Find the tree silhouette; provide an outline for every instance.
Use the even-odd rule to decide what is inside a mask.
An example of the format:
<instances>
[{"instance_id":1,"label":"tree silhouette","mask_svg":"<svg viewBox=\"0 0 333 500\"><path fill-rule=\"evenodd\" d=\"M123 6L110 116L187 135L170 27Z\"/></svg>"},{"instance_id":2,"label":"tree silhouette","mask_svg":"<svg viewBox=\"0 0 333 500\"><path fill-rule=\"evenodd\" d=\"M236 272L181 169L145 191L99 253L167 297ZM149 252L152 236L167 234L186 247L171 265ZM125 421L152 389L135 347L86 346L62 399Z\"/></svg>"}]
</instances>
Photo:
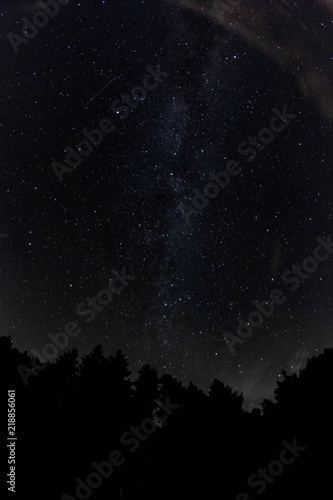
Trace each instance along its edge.
<instances>
[{"instance_id":1,"label":"tree silhouette","mask_svg":"<svg viewBox=\"0 0 333 500\"><path fill-rule=\"evenodd\" d=\"M272 483L267 483L262 498L279 499L284 495L288 498L309 494L321 497L330 480L330 465L323 452L323 446L329 449L332 443L330 393L333 375L333 349L326 349L322 354L309 360L306 367L298 374L282 372L275 391L275 401L263 399L262 410L254 409L250 414L242 409L243 397L219 380L213 380L206 394L191 382L186 388L180 381L168 374L159 375L155 369L148 365L143 366L132 381L127 358L120 350L106 357L100 344L79 361L76 349L66 352L54 362L43 365L26 352L21 353L13 345L10 337L0 337L0 368L3 393L9 389L16 389L17 428L20 434L19 457L25 468L24 488L18 487L17 498L25 498L31 491L37 499L76 498L77 477L87 486L86 477L97 471L92 466L105 463L112 450L119 450L126 460L122 466L115 467L110 478L102 480L100 487L91 489L91 497L96 499L117 498L128 500L142 496L147 499L176 497L181 498L196 495L215 496L217 488L226 498L236 498L242 490L250 496L255 494L247 482L250 475L278 457L286 441L292 444L294 440L307 450ZM144 433L135 452L131 452L122 440L124 433L128 440L134 428ZM33 477L38 463L38 482L28 482ZM167 413L170 404L176 407L174 411Z\"/></svg>"}]
</instances>

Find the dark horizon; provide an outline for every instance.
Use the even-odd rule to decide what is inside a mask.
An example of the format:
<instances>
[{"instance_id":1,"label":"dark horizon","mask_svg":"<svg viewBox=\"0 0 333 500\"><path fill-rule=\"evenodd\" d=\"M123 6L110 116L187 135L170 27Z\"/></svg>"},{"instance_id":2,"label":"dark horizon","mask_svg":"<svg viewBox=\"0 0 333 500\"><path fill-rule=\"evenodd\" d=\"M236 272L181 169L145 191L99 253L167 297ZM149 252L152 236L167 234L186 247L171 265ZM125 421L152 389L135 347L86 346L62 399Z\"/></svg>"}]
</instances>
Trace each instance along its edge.
<instances>
[{"instance_id":1,"label":"dark horizon","mask_svg":"<svg viewBox=\"0 0 333 500\"><path fill-rule=\"evenodd\" d=\"M218 486L230 498L248 500L255 495L265 494L267 499L294 498L295 492L302 496L306 494L320 495L328 488L330 465L323 450L323 440L328 447L332 437L329 431L333 349L327 349L318 358L312 358L299 376L283 374L275 391L276 401L263 400L262 410L254 409L249 413L242 409L243 397L219 380L213 380L208 394L204 394L191 383L187 388L170 375L159 375L153 367L142 366L136 379L131 381L126 356L119 351L108 359L103 356L102 347L98 346L78 364L77 352L68 352L55 363L40 365L11 346L10 337L0 337L0 360L1 380L6 376L9 406L14 413L9 413L8 462L11 466L8 489L22 499L31 491L36 499L45 498L45 488L52 486L47 494L49 499L73 500L102 499L111 497L129 500L141 495L148 499L156 498L156 490L163 485L162 498L167 500L177 488L178 499L198 492L212 495ZM42 455L43 459L38 466L38 483L33 479L36 460ZM35 444L37 433L48 438ZM32 379L24 386L21 376L27 377ZM220 451L213 455L212 448Z\"/></svg>"},{"instance_id":2,"label":"dark horizon","mask_svg":"<svg viewBox=\"0 0 333 500\"><path fill-rule=\"evenodd\" d=\"M267 395L257 400L255 405L254 400L247 400L242 392L232 387L222 379L213 378L207 386L203 387L191 380L184 381L179 379L174 375L166 371L160 372L155 366L148 363L143 364L136 369L132 369L133 364L129 358L126 352L121 349L115 349L114 353L106 354L102 345L98 344L91 350L85 353L79 353L76 347L63 349L59 349L57 358L53 360L47 361L36 349L31 349L31 353L25 350L18 350L10 336L2 336L0 339L0 347L2 341L9 340L13 349L17 349L20 354L25 354L31 362L35 358L41 365L54 364L61 358L75 352L79 364L81 365L86 357L91 355L96 348L101 348L103 355L106 359L112 358L119 352L125 357L129 364L129 372L130 370L129 381L134 382L137 378L141 369L145 367L155 370L159 377L167 376L171 377L176 381L182 384L185 389L191 385L196 386L198 390L203 392L207 396L214 380L218 380L237 393L243 398L242 409L248 413L255 409L262 411L262 404L264 400L276 403L274 393L277 388L277 383L281 382L283 375L288 376L296 375L298 378L302 371L306 370L308 363L315 358L320 358L326 353L333 350L326 348L320 353L308 359L306 364L302 369L286 371L282 368L272 392L271 396ZM36 375L31 374L26 371L27 366L21 364L17 367L20 382L25 386L29 385L30 381L36 376L40 373L36 371Z\"/></svg>"}]
</instances>

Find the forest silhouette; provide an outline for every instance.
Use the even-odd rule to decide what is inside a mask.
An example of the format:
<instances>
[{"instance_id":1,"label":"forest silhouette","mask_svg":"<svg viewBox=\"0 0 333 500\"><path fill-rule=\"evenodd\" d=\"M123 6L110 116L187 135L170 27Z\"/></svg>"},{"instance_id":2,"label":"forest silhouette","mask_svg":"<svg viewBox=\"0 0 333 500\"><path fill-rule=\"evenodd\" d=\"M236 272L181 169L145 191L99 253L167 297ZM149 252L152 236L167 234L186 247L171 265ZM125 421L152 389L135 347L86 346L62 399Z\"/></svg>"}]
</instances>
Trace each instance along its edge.
<instances>
[{"instance_id":1,"label":"forest silhouette","mask_svg":"<svg viewBox=\"0 0 333 500\"><path fill-rule=\"evenodd\" d=\"M248 413L242 409L243 397L219 380L214 379L207 394L191 383L186 387L176 378L166 374L160 375L149 365L143 366L133 381L125 354L118 350L114 356L105 356L99 344L79 362L77 349L66 351L56 362L48 363L43 370L33 372L33 366L40 366L40 362L14 348L10 337L0 337L0 356L2 395L4 400L9 389L16 389L16 498L53 499L126 499L187 498L256 499L326 498L325 492L330 486L333 349L325 349L323 353L309 360L306 367L297 374L282 373L274 392L275 401L263 400L261 408ZM266 469L271 462L278 459L287 442L291 448L294 442L305 451L298 453L286 452L289 461L277 475L267 472L269 480L259 479L258 468ZM28 385L24 383L18 367L31 369ZM133 426L140 430L140 437L133 438ZM105 465L114 450L114 464ZM258 477L250 486L247 481L251 475ZM90 479L91 487L87 483L87 477L93 473Z\"/></svg>"}]
</instances>

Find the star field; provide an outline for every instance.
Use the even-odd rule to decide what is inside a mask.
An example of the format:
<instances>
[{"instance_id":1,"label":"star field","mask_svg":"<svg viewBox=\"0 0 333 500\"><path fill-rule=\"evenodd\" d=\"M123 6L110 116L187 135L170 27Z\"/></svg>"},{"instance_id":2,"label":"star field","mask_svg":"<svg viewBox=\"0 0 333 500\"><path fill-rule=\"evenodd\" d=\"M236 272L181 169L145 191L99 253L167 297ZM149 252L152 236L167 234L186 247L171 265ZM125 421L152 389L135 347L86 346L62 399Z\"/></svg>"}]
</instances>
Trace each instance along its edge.
<instances>
[{"instance_id":1,"label":"star field","mask_svg":"<svg viewBox=\"0 0 333 500\"><path fill-rule=\"evenodd\" d=\"M224 338L225 332L236 334L237 320L254 310L253 301L263 301L280 284L283 273L313 253L318 237L325 239L332 231L331 147L330 101L325 92L330 81L330 57L324 45L332 30L324 10L306 6L275 18L274 27L268 27L272 5L262 8L267 20L262 28L247 15L249 7L239 7L240 24L236 30L234 18L217 19L207 7L199 13L198 2L129 1L124 5L104 0L93 3L71 0L15 54L6 33L21 33L22 15L30 19L41 8L34 2L5 3L1 8L1 129L3 139L1 179L0 232L9 236L0 239L1 334L11 336L18 349L41 349L50 342L46 334L60 332L68 321L77 321L82 331L69 345L84 355L99 342L110 355L120 348L127 354L134 370L146 363L206 390L215 377L243 392L247 406L257 405L263 397L270 397L282 369L293 371L303 367L309 357L332 345L332 255L295 292L286 293L287 301L231 354ZM82 129L95 130L102 118L109 118L116 127L72 172L65 172L60 183L51 162L65 163L66 149L84 139ZM187 223L178 207L192 205L195 189L202 193L206 184L212 181L209 174L226 168L229 161L238 162L242 171L203 209L192 214ZM77 313L77 305L107 288L113 270L123 270L135 278L88 324ZM239 152L239 144L268 126L275 110L285 108L296 117L250 160ZM131 108L125 120L109 109L113 102L142 84L148 67L158 67L168 75ZM292 69L288 43L308 36L315 33L319 46L294 46ZM301 23L285 24L284 17L299 19Z\"/></svg>"}]
</instances>

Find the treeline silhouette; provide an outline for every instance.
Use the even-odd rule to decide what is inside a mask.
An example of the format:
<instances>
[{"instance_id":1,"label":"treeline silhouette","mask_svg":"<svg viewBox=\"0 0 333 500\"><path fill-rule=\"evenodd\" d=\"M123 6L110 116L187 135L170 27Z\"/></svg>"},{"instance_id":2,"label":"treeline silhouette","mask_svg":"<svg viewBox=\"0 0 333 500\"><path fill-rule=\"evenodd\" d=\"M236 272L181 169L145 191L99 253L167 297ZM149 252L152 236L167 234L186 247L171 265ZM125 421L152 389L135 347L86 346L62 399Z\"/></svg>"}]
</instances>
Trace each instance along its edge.
<instances>
[{"instance_id":1,"label":"treeline silhouette","mask_svg":"<svg viewBox=\"0 0 333 500\"><path fill-rule=\"evenodd\" d=\"M319 356L311 359L299 375L283 373L275 391L275 401L262 400L262 411L255 409L250 413L242 410L243 396L233 391L221 381L214 379L207 395L191 383L187 387L170 375L159 375L155 369L147 365L140 369L136 380L132 381L126 357L120 350L113 356L105 356L101 346L97 346L79 362L76 349L67 352L35 375L30 375L28 385L24 384L18 369L19 365L31 368L40 362L14 348L9 337L0 337L0 354L2 402L6 402L8 389L16 389L16 498L53 499L78 498L136 500L140 498L147 500L201 497L244 500L257 498L270 499L300 499L304 497L325 498L325 489L329 488L331 475L333 350L328 348ZM292 463L285 465L283 472L274 477L269 473L270 481L261 479L261 487L247 484L248 478L260 468L266 469L272 460L277 460L286 440L291 446L296 438L297 446L306 447ZM77 477L86 484L86 477L97 470L91 464L108 460L111 450L119 450L125 459L99 487L80 490L81 497L76 495ZM148 418L157 428L136 445L125 446L120 437L134 426L139 427ZM177 407L168 413L160 408L168 402ZM2 449L4 454L6 437L3 426L1 433L4 437ZM8 474L8 464L2 470Z\"/></svg>"}]
</instances>

